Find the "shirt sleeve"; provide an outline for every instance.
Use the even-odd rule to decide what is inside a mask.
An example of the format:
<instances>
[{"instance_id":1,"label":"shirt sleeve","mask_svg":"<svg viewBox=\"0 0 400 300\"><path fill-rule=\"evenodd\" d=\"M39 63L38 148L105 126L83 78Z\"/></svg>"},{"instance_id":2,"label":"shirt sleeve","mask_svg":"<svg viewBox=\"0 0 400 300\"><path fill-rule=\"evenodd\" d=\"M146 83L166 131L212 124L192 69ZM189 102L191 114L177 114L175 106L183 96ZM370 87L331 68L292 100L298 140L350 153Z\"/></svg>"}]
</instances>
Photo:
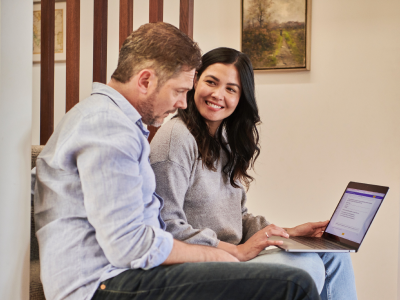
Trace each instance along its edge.
<instances>
[{"instance_id":1,"label":"shirt sleeve","mask_svg":"<svg viewBox=\"0 0 400 300\"><path fill-rule=\"evenodd\" d=\"M249 213L246 206L245 206L247 199L246 193L243 187L241 185L242 193L242 216L243 234L242 239L240 243L244 243L252 236L257 232L270 224L263 216L254 216L253 214Z\"/></svg>"},{"instance_id":2,"label":"shirt sleeve","mask_svg":"<svg viewBox=\"0 0 400 300\"><path fill-rule=\"evenodd\" d=\"M217 235L214 231L208 228L201 228L203 229L194 228L189 224L184 210L185 202L185 195L189 185L190 172L178 164L172 161L165 161L161 162L158 162L152 165L154 171L156 175L156 191L165 201L165 205L161 212L161 215L167 227L167 231L172 233L173 237L186 243L204 245L216 247L219 242Z\"/></svg>"},{"instance_id":3,"label":"shirt sleeve","mask_svg":"<svg viewBox=\"0 0 400 300\"><path fill-rule=\"evenodd\" d=\"M109 262L113 265L120 268L138 268L149 269L157 266L164 262L172 250L173 240L171 234L156 226L150 226L144 223L145 215L143 211L158 206L154 213L158 215L159 211L159 200L153 195L150 202L144 203L143 185L149 185L149 182L144 182L143 173L143 164L148 164L149 173L151 169L147 156L143 152L144 145L137 128L132 128L130 123L125 120L119 120L117 113L108 112L103 114L97 114L91 117L85 117L79 132L79 138L74 139L74 143L71 147L79 150L75 152L77 167L82 187L85 208L89 223L94 227L97 240Z\"/></svg>"}]
</instances>

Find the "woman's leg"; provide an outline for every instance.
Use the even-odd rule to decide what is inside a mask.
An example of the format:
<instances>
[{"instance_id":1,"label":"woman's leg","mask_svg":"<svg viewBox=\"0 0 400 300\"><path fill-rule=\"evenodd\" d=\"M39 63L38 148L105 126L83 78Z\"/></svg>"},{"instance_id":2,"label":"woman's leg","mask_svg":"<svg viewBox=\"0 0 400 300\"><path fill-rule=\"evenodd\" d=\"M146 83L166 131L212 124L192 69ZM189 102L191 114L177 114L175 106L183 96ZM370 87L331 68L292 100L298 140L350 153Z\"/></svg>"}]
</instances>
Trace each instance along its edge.
<instances>
[{"instance_id":1,"label":"woman's leg","mask_svg":"<svg viewBox=\"0 0 400 300\"><path fill-rule=\"evenodd\" d=\"M325 284L320 297L324 300L356 300L357 298L354 274L350 254L348 253L318 253L322 260L325 266L326 273Z\"/></svg>"},{"instance_id":2,"label":"woman's leg","mask_svg":"<svg viewBox=\"0 0 400 300\"><path fill-rule=\"evenodd\" d=\"M252 263L270 263L281 264L298 268L307 271L313 279L317 287L319 294L323 290L325 279L325 269L323 261L320 256L316 253L290 253L283 251L279 249L263 250L257 257L247 262Z\"/></svg>"}]
</instances>

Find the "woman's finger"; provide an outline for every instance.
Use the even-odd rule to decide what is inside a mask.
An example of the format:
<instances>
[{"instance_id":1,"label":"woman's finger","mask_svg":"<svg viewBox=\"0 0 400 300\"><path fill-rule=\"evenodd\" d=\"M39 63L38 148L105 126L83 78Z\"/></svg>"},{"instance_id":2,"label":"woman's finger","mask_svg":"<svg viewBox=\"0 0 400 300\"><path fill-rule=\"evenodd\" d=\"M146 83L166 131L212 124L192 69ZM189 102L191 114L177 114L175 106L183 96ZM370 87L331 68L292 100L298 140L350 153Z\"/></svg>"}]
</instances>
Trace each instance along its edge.
<instances>
[{"instance_id":1,"label":"woman's finger","mask_svg":"<svg viewBox=\"0 0 400 300\"><path fill-rule=\"evenodd\" d=\"M266 230L265 232L267 236L267 237L274 236L281 236L287 238L289 237L289 234L282 228L276 226L276 227Z\"/></svg>"},{"instance_id":2,"label":"woman's finger","mask_svg":"<svg viewBox=\"0 0 400 300\"><path fill-rule=\"evenodd\" d=\"M283 244L283 241L278 241L274 240L276 241L269 240L266 247L271 246L278 246Z\"/></svg>"}]
</instances>

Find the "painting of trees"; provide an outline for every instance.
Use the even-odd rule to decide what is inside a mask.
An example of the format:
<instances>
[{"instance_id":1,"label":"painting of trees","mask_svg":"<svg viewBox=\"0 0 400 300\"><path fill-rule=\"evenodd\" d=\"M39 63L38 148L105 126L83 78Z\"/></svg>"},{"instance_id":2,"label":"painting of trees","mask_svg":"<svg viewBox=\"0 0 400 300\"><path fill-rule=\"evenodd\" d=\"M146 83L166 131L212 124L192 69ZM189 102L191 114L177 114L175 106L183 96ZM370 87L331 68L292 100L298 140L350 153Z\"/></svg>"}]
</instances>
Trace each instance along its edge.
<instances>
[{"instance_id":1,"label":"painting of trees","mask_svg":"<svg viewBox=\"0 0 400 300\"><path fill-rule=\"evenodd\" d=\"M255 69L281 69L302 68L306 68L307 40L307 22L310 10L306 7L310 4L310 0L242 0L242 51L249 56Z\"/></svg>"},{"instance_id":2,"label":"painting of trees","mask_svg":"<svg viewBox=\"0 0 400 300\"><path fill-rule=\"evenodd\" d=\"M272 4L272 0L248 0L249 4L248 13L249 17L252 21L255 20L258 22L258 26L261 28L267 22L269 14L268 9L271 5Z\"/></svg>"}]
</instances>

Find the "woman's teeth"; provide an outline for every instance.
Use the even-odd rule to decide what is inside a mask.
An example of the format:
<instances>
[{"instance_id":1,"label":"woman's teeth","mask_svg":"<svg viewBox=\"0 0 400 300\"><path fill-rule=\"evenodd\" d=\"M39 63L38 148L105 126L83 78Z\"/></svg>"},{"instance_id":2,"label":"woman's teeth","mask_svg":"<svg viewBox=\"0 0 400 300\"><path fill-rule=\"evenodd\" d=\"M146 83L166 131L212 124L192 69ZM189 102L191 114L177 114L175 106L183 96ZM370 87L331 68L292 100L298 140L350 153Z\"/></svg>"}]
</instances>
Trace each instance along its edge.
<instances>
[{"instance_id":1,"label":"woman's teeth","mask_svg":"<svg viewBox=\"0 0 400 300\"><path fill-rule=\"evenodd\" d=\"M206 104L209 106L216 108L222 108L222 106L218 106L214 104L207 101L206 100Z\"/></svg>"}]
</instances>

